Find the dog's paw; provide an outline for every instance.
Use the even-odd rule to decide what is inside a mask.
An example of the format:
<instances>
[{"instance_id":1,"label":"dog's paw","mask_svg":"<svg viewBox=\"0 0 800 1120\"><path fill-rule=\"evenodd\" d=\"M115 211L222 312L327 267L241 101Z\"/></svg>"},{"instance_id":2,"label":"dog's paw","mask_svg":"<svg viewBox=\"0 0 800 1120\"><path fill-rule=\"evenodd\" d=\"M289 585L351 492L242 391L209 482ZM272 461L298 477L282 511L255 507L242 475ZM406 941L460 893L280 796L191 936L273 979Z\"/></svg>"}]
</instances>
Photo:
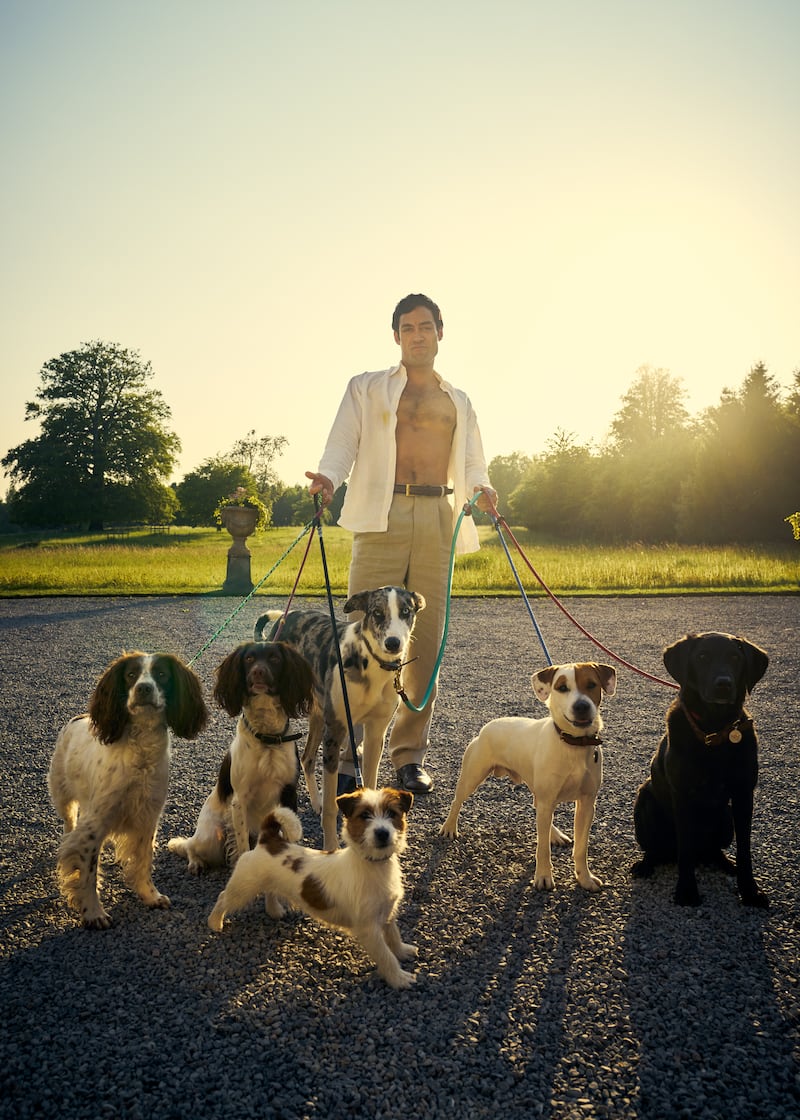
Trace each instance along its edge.
<instances>
[{"instance_id":1,"label":"dog's paw","mask_svg":"<svg viewBox=\"0 0 800 1120\"><path fill-rule=\"evenodd\" d=\"M580 886L584 889L590 892L595 893L600 891L604 885L602 881L590 872L583 874L575 874Z\"/></svg>"},{"instance_id":2,"label":"dog's paw","mask_svg":"<svg viewBox=\"0 0 800 1120\"><path fill-rule=\"evenodd\" d=\"M142 899L148 907L152 909L169 909L171 906L171 902L168 896L157 891L155 895Z\"/></svg>"},{"instance_id":3,"label":"dog's paw","mask_svg":"<svg viewBox=\"0 0 800 1120\"><path fill-rule=\"evenodd\" d=\"M265 894L265 910L269 917L277 920L285 916L286 912L286 908L282 901L277 896L270 894Z\"/></svg>"},{"instance_id":4,"label":"dog's paw","mask_svg":"<svg viewBox=\"0 0 800 1120\"><path fill-rule=\"evenodd\" d=\"M389 986L396 990L401 990L409 988L416 983L416 978L415 974L406 972L399 968L396 973L393 972L391 976L384 977Z\"/></svg>"},{"instance_id":5,"label":"dog's paw","mask_svg":"<svg viewBox=\"0 0 800 1120\"><path fill-rule=\"evenodd\" d=\"M457 827L455 824L449 824L449 822L445 822L441 827L439 831L439 836L450 841L458 839L459 835Z\"/></svg>"},{"instance_id":6,"label":"dog's paw","mask_svg":"<svg viewBox=\"0 0 800 1120\"><path fill-rule=\"evenodd\" d=\"M769 897L754 884L752 889L740 890L742 904L762 909L769 909Z\"/></svg>"},{"instance_id":7,"label":"dog's paw","mask_svg":"<svg viewBox=\"0 0 800 1120\"><path fill-rule=\"evenodd\" d=\"M676 887L674 894L674 902L676 905L689 906L698 906L701 902L699 891L696 884L679 884Z\"/></svg>"},{"instance_id":8,"label":"dog's paw","mask_svg":"<svg viewBox=\"0 0 800 1120\"><path fill-rule=\"evenodd\" d=\"M218 933L222 931L224 923L225 910L216 905L209 915L207 921L208 927L213 931Z\"/></svg>"},{"instance_id":9,"label":"dog's paw","mask_svg":"<svg viewBox=\"0 0 800 1120\"><path fill-rule=\"evenodd\" d=\"M571 837L553 824L550 831L550 843L552 846L563 847L569 846L573 843Z\"/></svg>"},{"instance_id":10,"label":"dog's paw","mask_svg":"<svg viewBox=\"0 0 800 1120\"><path fill-rule=\"evenodd\" d=\"M556 887L552 873L547 873L539 874L537 873L534 880L534 886L536 890L543 891L541 890L552 891Z\"/></svg>"},{"instance_id":11,"label":"dog's paw","mask_svg":"<svg viewBox=\"0 0 800 1120\"><path fill-rule=\"evenodd\" d=\"M100 908L99 912L83 915L82 924L85 929L100 930L108 929L112 927L112 921L110 917L104 909Z\"/></svg>"},{"instance_id":12,"label":"dog's paw","mask_svg":"<svg viewBox=\"0 0 800 1120\"><path fill-rule=\"evenodd\" d=\"M402 961L409 961L417 958L419 952L417 946L407 943L401 943L397 954L397 958Z\"/></svg>"}]
</instances>

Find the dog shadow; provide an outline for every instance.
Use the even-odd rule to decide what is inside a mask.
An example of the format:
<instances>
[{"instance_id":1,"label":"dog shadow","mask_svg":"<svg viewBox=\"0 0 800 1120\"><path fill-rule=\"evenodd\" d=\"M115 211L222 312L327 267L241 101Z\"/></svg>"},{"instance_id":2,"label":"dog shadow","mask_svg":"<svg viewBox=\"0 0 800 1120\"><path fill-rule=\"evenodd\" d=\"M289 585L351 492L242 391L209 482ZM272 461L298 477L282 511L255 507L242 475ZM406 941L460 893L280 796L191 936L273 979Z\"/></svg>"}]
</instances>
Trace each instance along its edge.
<instances>
[{"instance_id":1,"label":"dog shadow","mask_svg":"<svg viewBox=\"0 0 800 1120\"><path fill-rule=\"evenodd\" d=\"M473 912L474 928L460 943L421 948L422 990L443 986L447 991L447 1013L451 1025L441 1044L442 1058L456 1054L459 1065L490 1071L491 1094L512 1092L515 1105L544 1117L556 1113L555 1099L572 1090L560 1084L562 1059L579 1047L570 1018L574 970L581 967L580 947L588 938L599 896L582 891L573 878L571 848L555 848L553 858L560 886L551 893L534 889L535 855L519 848L519 828L513 827L507 836L492 836L501 853L513 851L512 858L498 868L490 900L481 901L481 883L465 881L454 846L437 836L428 846L427 858L406 898L403 914L405 935L422 946L423 936L415 937L415 924L421 935L428 923L439 929L442 919L430 913L443 906L460 906ZM414 990L411 997L421 1003L416 1013L423 1019L430 1013L432 1024L440 1021L435 1010L428 1012L429 998ZM455 843L466 849L483 841L471 832ZM457 1088L452 1104L456 1112L468 1108L469 1098L459 1100ZM431 1027L431 1037L442 1039L442 1031Z\"/></svg>"},{"instance_id":2,"label":"dog shadow","mask_svg":"<svg viewBox=\"0 0 800 1120\"><path fill-rule=\"evenodd\" d=\"M638 1073L642 1111L648 1115L721 1115L741 1114L722 1087L748 1095L747 1086L759 1087L750 1099L754 1113L787 1115L795 1110L800 1115L799 1068L787 1024L777 1001L765 937L768 922L780 921L778 900L774 900L770 912L741 905L733 878L705 867L697 868L702 900L698 907L677 906L672 899L677 869L666 864L648 881L633 881L630 912L624 935L624 960L627 973L630 1025L638 1046Z\"/></svg>"}]
</instances>

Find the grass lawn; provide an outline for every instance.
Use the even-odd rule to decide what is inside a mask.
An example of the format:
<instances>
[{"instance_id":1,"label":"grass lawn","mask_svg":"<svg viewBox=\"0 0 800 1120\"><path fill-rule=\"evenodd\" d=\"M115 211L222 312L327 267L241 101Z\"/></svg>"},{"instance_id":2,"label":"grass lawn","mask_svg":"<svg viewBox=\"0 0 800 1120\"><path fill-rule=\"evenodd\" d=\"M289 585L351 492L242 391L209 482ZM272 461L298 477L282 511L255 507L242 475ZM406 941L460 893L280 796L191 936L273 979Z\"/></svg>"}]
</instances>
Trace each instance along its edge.
<instances>
[{"instance_id":1,"label":"grass lawn","mask_svg":"<svg viewBox=\"0 0 800 1120\"><path fill-rule=\"evenodd\" d=\"M66 535L0 534L0 596L162 594L222 594L231 537L223 530L173 527L168 531L135 530L127 534ZM606 547L541 543L526 529L512 530L525 556L519 554L511 538L505 539L526 593L543 596L542 582L556 595L646 595L720 593L798 593L800 589L800 545L789 540L785 546L741 547L735 545L682 547L673 544ZM316 532L293 528L270 528L248 539L252 579L261 593L280 596L290 594L308 545L308 553L296 594L315 597L325 593L320 547ZM481 526L482 550L456 560L453 579L454 596L499 596L519 593L511 568L495 528ZM346 530L325 526L322 533L332 588L335 595L345 595L351 536Z\"/></svg>"}]
</instances>

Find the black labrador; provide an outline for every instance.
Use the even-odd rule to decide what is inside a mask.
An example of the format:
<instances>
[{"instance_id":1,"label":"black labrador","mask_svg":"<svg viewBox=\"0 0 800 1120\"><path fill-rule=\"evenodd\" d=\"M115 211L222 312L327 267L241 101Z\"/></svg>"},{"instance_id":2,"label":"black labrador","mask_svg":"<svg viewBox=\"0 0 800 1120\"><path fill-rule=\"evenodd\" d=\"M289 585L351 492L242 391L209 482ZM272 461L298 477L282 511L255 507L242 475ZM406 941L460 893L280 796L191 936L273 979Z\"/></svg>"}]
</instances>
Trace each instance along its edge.
<instances>
[{"instance_id":1,"label":"black labrador","mask_svg":"<svg viewBox=\"0 0 800 1120\"><path fill-rule=\"evenodd\" d=\"M650 877L658 864L678 862L678 877L673 900L680 905L697 905L700 900L695 873L696 864L709 864L735 875L743 904L765 908L769 901L754 880L751 853L751 829L754 791L758 774L757 739L752 720L743 705L747 695L767 671L769 659L764 650L740 637L720 632L690 633L664 650L663 659L668 672L680 684L680 692L666 714L667 730L652 758L650 776L638 790L634 808L635 834L644 855L631 869L635 877ZM723 852L736 837L736 864Z\"/></svg>"}]
</instances>

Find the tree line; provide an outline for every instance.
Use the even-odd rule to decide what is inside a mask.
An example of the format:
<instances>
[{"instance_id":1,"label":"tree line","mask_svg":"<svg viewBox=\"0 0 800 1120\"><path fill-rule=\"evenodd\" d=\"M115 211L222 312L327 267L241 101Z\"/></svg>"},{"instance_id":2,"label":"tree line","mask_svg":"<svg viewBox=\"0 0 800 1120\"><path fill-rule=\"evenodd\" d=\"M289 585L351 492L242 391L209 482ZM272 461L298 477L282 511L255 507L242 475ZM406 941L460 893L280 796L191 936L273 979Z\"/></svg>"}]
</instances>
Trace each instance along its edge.
<instances>
[{"instance_id":1,"label":"tree line","mask_svg":"<svg viewBox=\"0 0 800 1120\"><path fill-rule=\"evenodd\" d=\"M538 455L515 452L494 458L488 466L502 516L553 541L718 543L783 541L797 522L800 484L800 368L794 372L792 388L786 395L762 362L754 365L738 390L724 389L718 404L694 418L687 413L684 383L664 369L640 367L601 445L581 444L573 433L558 430ZM208 458L176 484L167 484L182 445L168 426L171 412L152 382L153 370L135 351L97 340L44 363L34 401L26 404L26 419L39 420L40 434L9 450L1 462L11 481L2 512L7 526L101 530L110 524L213 525L220 501L239 489L258 498L266 508L268 525L305 525L314 513L305 486L285 486L277 475L277 462L287 442L284 436L259 436L253 429L226 451ZM340 490L326 516L335 522L344 492Z\"/></svg>"}]
</instances>

